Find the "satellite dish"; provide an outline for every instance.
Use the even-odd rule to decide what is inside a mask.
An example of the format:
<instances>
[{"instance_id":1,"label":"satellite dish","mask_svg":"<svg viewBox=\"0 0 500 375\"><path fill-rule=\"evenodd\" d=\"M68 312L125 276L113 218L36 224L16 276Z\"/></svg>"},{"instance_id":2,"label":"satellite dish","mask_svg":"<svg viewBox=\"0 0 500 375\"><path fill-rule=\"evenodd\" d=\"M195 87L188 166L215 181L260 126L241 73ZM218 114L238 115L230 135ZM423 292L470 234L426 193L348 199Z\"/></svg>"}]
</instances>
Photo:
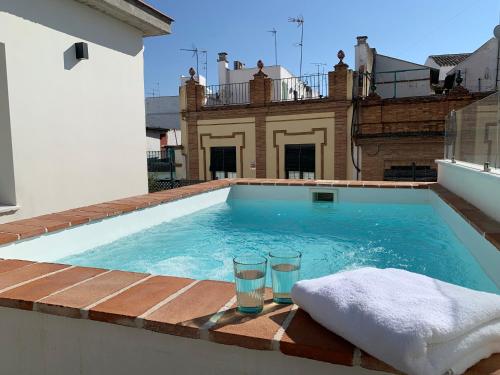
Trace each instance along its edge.
<instances>
[{"instance_id":1,"label":"satellite dish","mask_svg":"<svg viewBox=\"0 0 500 375\"><path fill-rule=\"evenodd\" d=\"M494 33L493 31L494 36L498 39L500 39L500 25L497 25L494 29Z\"/></svg>"}]
</instances>

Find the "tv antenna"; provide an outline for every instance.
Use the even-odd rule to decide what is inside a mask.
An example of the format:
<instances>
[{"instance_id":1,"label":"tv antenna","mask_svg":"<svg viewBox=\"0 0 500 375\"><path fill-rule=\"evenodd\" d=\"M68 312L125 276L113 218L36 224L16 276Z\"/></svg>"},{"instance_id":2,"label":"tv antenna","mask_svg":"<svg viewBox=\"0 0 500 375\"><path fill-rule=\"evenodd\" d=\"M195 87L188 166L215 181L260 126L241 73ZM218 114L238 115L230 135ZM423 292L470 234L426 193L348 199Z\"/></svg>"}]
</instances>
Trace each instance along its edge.
<instances>
[{"instance_id":1,"label":"tv antenna","mask_svg":"<svg viewBox=\"0 0 500 375\"><path fill-rule=\"evenodd\" d=\"M324 74L324 69L325 69L324 67L328 65L325 63L318 62L314 62L310 64L317 66L315 67L317 67L317 74L319 77L320 73L320 68L322 68L322 74Z\"/></svg>"},{"instance_id":2,"label":"tv antenna","mask_svg":"<svg viewBox=\"0 0 500 375\"><path fill-rule=\"evenodd\" d=\"M160 83L158 82L157 81L155 85L156 87L157 88L153 87L148 93L148 95L151 97L157 97L161 96L160 93Z\"/></svg>"},{"instance_id":3,"label":"tv antenna","mask_svg":"<svg viewBox=\"0 0 500 375\"><path fill-rule=\"evenodd\" d=\"M298 28L299 26L301 29L301 36L300 43L295 44L296 46L300 46L300 58L299 73L299 77L303 76L302 75L302 68L303 48L303 35L304 19L302 15L299 16L295 18L291 17L288 18L288 22L296 23Z\"/></svg>"},{"instance_id":4,"label":"tv antenna","mask_svg":"<svg viewBox=\"0 0 500 375\"><path fill-rule=\"evenodd\" d=\"M268 32L273 34L274 38L274 42L275 56L275 64L277 67L278 63L277 45L277 31L274 27L273 29L268 31Z\"/></svg>"},{"instance_id":5,"label":"tv antenna","mask_svg":"<svg viewBox=\"0 0 500 375\"><path fill-rule=\"evenodd\" d=\"M207 50L201 50L199 49L193 44L191 49L186 49L182 48L180 49L181 51L192 52L192 57L196 57L196 72L198 80L199 80L199 54L201 53L205 54L205 61L204 66L205 64L206 75L207 73Z\"/></svg>"}]
</instances>

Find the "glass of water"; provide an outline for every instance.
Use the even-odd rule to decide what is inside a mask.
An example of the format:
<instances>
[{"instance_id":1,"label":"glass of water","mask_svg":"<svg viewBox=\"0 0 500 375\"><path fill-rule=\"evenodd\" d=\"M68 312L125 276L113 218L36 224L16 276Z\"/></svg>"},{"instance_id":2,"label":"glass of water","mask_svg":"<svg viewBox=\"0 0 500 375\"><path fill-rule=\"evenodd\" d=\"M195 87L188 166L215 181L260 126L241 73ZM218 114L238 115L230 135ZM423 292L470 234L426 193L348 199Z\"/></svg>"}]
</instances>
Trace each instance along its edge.
<instances>
[{"instance_id":1,"label":"glass of water","mask_svg":"<svg viewBox=\"0 0 500 375\"><path fill-rule=\"evenodd\" d=\"M237 301L237 310L243 313L252 314L260 313L263 309L265 285L267 265L267 258L257 255L244 255L233 258L235 278Z\"/></svg>"},{"instance_id":2,"label":"glass of water","mask_svg":"<svg viewBox=\"0 0 500 375\"><path fill-rule=\"evenodd\" d=\"M294 284L299 280L299 276L301 264L301 252L292 250L279 250L269 253L271 267L273 298L274 302L282 304L292 304L291 294L291 290Z\"/></svg>"}]
</instances>

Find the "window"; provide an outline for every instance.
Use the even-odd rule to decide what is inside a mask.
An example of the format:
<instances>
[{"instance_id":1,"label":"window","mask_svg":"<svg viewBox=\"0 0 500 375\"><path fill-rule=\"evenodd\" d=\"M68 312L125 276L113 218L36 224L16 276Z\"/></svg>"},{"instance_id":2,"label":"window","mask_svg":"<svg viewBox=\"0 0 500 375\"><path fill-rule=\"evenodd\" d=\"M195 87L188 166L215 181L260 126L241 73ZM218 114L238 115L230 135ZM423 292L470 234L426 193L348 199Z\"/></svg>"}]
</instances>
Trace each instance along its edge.
<instances>
[{"instance_id":1,"label":"window","mask_svg":"<svg viewBox=\"0 0 500 375\"><path fill-rule=\"evenodd\" d=\"M232 146L233 147L210 147L210 170L212 175L212 179L234 178L237 176L236 165L236 147Z\"/></svg>"},{"instance_id":2,"label":"window","mask_svg":"<svg viewBox=\"0 0 500 375\"><path fill-rule=\"evenodd\" d=\"M285 145L285 174L288 179L315 179L315 144L298 144L296 145Z\"/></svg>"},{"instance_id":3,"label":"window","mask_svg":"<svg viewBox=\"0 0 500 375\"><path fill-rule=\"evenodd\" d=\"M388 169L384 169L384 180L389 181L413 181L428 182L437 181L437 170L428 166L420 166L413 163L411 165L403 166L392 166Z\"/></svg>"},{"instance_id":4,"label":"window","mask_svg":"<svg viewBox=\"0 0 500 375\"><path fill-rule=\"evenodd\" d=\"M15 206L16 202L12 145L10 121L9 94L8 96L6 53L4 44L0 42L0 129L0 206Z\"/></svg>"}]
</instances>

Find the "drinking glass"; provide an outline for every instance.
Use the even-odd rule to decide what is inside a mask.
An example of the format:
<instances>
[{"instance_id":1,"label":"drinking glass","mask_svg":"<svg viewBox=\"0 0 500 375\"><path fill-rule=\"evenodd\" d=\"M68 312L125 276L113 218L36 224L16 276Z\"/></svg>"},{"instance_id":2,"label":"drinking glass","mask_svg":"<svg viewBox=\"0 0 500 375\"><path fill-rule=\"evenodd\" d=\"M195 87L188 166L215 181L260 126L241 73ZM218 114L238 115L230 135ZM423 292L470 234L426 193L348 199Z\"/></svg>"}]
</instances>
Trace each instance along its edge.
<instances>
[{"instance_id":1,"label":"drinking glass","mask_svg":"<svg viewBox=\"0 0 500 375\"><path fill-rule=\"evenodd\" d=\"M265 285L267 265L267 258L257 255L243 255L234 258L233 261L235 278L237 301L237 310L243 313L252 314L260 313L263 309Z\"/></svg>"},{"instance_id":2,"label":"drinking glass","mask_svg":"<svg viewBox=\"0 0 500 375\"><path fill-rule=\"evenodd\" d=\"M279 250L277 251L273 251L269 253L271 267L273 298L274 302L282 304L292 304L291 294L291 290L294 284L299 280L299 276L301 263L301 252L292 250Z\"/></svg>"}]
</instances>

